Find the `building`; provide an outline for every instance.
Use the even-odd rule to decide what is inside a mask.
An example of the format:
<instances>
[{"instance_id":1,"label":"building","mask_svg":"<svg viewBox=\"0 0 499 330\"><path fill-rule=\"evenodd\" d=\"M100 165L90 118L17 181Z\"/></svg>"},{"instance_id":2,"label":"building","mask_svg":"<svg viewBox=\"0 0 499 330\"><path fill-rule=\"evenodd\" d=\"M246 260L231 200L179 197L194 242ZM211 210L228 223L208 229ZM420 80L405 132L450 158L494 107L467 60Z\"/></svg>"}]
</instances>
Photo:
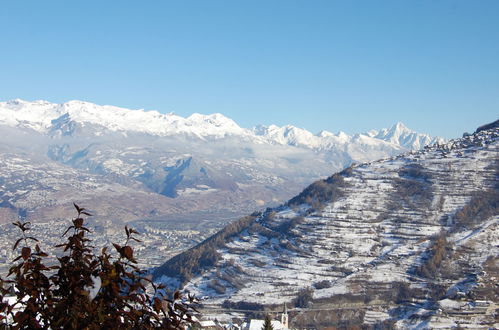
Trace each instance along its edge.
<instances>
[{"instance_id":1,"label":"building","mask_svg":"<svg viewBox=\"0 0 499 330\"><path fill-rule=\"evenodd\" d=\"M275 330L288 330L289 328L289 321L287 305L285 303L283 311L281 314L281 321L276 320L272 320L271 323L274 329ZM253 319L248 322L243 323L241 327L242 330L261 330L263 327L265 321L263 320Z\"/></svg>"}]
</instances>

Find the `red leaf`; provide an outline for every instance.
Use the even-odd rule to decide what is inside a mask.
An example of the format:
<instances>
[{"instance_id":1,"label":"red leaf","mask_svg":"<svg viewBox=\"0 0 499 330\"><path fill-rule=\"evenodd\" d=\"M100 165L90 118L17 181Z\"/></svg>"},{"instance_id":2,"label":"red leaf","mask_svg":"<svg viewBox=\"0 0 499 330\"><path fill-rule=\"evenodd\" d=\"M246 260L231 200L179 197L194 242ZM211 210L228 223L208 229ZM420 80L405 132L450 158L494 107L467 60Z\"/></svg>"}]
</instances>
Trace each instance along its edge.
<instances>
[{"instance_id":1,"label":"red leaf","mask_svg":"<svg viewBox=\"0 0 499 330\"><path fill-rule=\"evenodd\" d=\"M24 260L26 260L30 257L31 253L31 249L28 247L23 247L21 251L21 255Z\"/></svg>"},{"instance_id":2,"label":"red leaf","mask_svg":"<svg viewBox=\"0 0 499 330\"><path fill-rule=\"evenodd\" d=\"M162 308L162 303L160 299L156 297L153 300L153 307L156 312L160 312Z\"/></svg>"},{"instance_id":3,"label":"red leaf","mask_svg":"<svg viewBox=\"0 0 499 330\"><path fill-rule=\"evenodd\" d=\"M113 243L113 245L120 254L121 254L121 246L115 243Z\"/></svg>"},{"instance_id":4,"label":"red leaf","mask_svg":"<svg viewBox=\"0 0 499 330\"><path fill-rule=\"evenodd\" d=\"M129 246L124 246L122 252L125 257L129 260L133 260L133 249Z\"/></svg>"},{"instance_id":5,"label":"red leaf","mask_svg":"<svg viewBox=\"0 0 499 330\"><path fill-rule=\"evenodd\" d=\"M76 218L77 219L73 220L73 223L76 228L81 228L83 224L83 220L84 222L83 218Z\"/></svg>"}]
</instances>

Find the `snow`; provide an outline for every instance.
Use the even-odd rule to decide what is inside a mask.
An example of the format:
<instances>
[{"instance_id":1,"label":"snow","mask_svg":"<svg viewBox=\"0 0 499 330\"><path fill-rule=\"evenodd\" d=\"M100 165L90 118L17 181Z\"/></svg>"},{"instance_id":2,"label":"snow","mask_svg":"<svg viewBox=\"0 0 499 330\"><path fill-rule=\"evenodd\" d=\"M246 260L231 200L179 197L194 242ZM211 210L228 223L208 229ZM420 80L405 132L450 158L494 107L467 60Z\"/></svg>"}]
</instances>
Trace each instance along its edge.
<instances>
[{"instance_id":1,"label":"snow","mask_svg":"<svg viewBox=\"0 0 499 330\"><path fill-rule=\"evenodd\" d=\"M440 138L433 138L426 134L419 134L407 128L402 122L398 122L389 129L383 129L379 132L375 131L371 131L367 133L368 136L379 139L396 144L409 149L420 149L426 145L431 144L438 143L442 143L445 141Z\"/></svg>"},{"instance_id":2,"label":"snow","mask_svg":"<svg viewBox=\"0 0 499 330\"><path fill-rule=\"evenodd\" d=\"M17 99L12 101L0 102L0 124L31 129L43 133L60 130L60 134L72 133L75 127L69 123L78 123L82 125L92 124L101 127L110 132L121 132L125 137L131 132L141 133L158 136L186 135L204 140L209 139L218 139L233 136L259 144L274 144L301 147L317 150L339 150L344 149L353 142L360 144L355 152L358 157L370 149L390 150L395 147L396 151L422 148L426 144L444 141L424 134L419 134L398 123L391 128L378 131L371 131L365 134L351 136L341 131L337 134L325 131L315 134L304 129L289 125L279 127L275 125L265 126L261 125L250 129L242 128L231 119L219 113L207 115L195 113L185 118L171 113L162 114L157 111L134 110L108 105L98 105L91 103L77 100L59 104L42 101L36 101L30 102ZM102 136L104 131L96 130L94 136ZM355 161L365 161L365 157L361 157Z\"/></svg>"},{"instance_id":3,"label":"snow","mask_svg":"<svg viewBox=\"0 0 499 330\"><path fill-rule=\"evenodd\" d=\"M111 131L138 132L162 136L177 134L189 134L201 137L211 136L216 137L223 137L228 134L235 134L244 136L248 135L248 131L239 127L236 123L220 114L205 115L194 114L187 118L171 114L162 114L157 111L134 110L106 105L102 106L82 101L72 101L61 104L55 104L37 101L29 102L17 100L13 102L0 102L0 122L10 126L18 126L27 127L42 132L47 132L58 118L65 116L76 122L96 124L104 127Z\"/></svg>"},{"instance_id":4,"label":"snow","mask_svg":"<svg viewBox=\"0 0 499 330\"><path fill-rule=\"evenodd\" d=\"M449 299L442 299L444 300L440 300L439 303L440 307L444 309L460 309L464 307L467 303L466 302L462 302Z\"/></svg>"},{"instance_id":5,"label":"snow","mask_svg":"<svg viewBox=\"0 0 499 330\"><path fill-rule=\"evenodd\" d=\"M92 285L85 286L84 289L84 290L88 292L88 296L89 300L93 300L97 295L100 290L102 282L100 277L91 275L92 283Z\"/></svg>"},{"instance_id":6,"label":"snow","mask_svg":"<svg viewBox=\"0 0 499 330\"><path fill-rule=\"evenodd\" d=\"M211 188L207 186L203 185L197 185L196 188L189 188L181 189L177 192L179 196L184 196L195 195L206 194L218 191L218 189Z\"/></svg>"},{"instance_id":7,"label":"snow","mask_svg":"<svg viewBox=\"0 0 499 330\"><path fill-rule=\"evenodd\" d=\"M254 320L254 319L247 323L243 324L242 329L249 330L259 330L263 329L264 324L265 320ZM277 330L281 330L288 329L284 327L280 321L272 320L271 321L271 322L273 329Z\"/></svg>"},{"instance_id":8,"label":"snow","mask_svg":"<svg viewBox=\"0 0 499 330\"><path fill-rule=\"evenodd\" d=\"M216 327L216 323L214 321L210 320L205 320L207 321L201 321L199 322L201 327Z\"/></svg>"},{"instance_id":9,"label":"snow","mask_svg":"<svg viewBox=\"0 0 499 330\"><path fill-rule=\"evenodd\" d=\"M261 216L257 221L266 228L275 228L299 216L305 219L292 230L293 235L270 236L246 230L217 251L222 257L218 265L193 279L185 288L198 296L210 296L209 303L220 304L225 300L251 302L265 304L282 304L291 300L300 290L308 288L321 281L330 281L330 287L313 290L313 298L318 299L344 294L360 294L370 286L390 287L394 282L410 283L421 289L426 283L411 275L410 269L422 263L432 236L449 227L440 220L456 213L473 197L477 190L491 189L497 180L492 166L497 159L498 138L484 134L468 142L452 141L444 147L433 147L384 160L353 166L351 175L345 177L342 197L328 204L320 211L313 210L310 205L304 204L297 207L282 207L274 209L275 213L272 217ZM499 255L499 216L494 216L473 230L450 233L448 239L458 249L466 250L472 259L466 262L471 265L481 265L488 257ZM401 171L416 165L421 166L430 178L418 180L432 188L431 197L423 207L412 205L410 200L402 202L403 197L397 193L397 185L401 178ZM401 328L447 327L453 324L449 319L433 315L435 311L428 306L420 305L407 313L407 320L397 322ZM390 318L386 310L369 310L364 321L370 325ZM451 289L457 292L466 292L476 284L475 280L460 279L451 283ZM214 278L227 288L225 294L217 294L207 287ZM440 306L448 309L461 306L456 301L442 300ZM411 324L410 315L418 319L431 320ZM223 279L234 281L242 284L239 288ZM394 131L404 131L401 124Z\"/></svg>"}]
</instances>

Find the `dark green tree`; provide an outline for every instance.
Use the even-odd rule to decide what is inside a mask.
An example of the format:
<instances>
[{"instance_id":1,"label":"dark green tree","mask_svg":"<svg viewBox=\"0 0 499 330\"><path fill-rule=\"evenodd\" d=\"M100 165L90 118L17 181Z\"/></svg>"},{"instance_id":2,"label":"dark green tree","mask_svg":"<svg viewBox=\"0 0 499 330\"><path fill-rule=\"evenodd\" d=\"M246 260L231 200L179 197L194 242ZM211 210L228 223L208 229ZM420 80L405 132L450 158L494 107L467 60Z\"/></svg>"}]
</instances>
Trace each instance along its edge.
<instances>
[{"instance_id":1,"label":"dark green tree","mask_svg":"<svg viewBox=\"0 0 499 330\"><path fill-rule=\"evenodd\" d=\"M274 330L273 326L271 321L273 321L268 313L265 318L264 324L263 325L262 330Z\"/></svg>"}]
</instances>

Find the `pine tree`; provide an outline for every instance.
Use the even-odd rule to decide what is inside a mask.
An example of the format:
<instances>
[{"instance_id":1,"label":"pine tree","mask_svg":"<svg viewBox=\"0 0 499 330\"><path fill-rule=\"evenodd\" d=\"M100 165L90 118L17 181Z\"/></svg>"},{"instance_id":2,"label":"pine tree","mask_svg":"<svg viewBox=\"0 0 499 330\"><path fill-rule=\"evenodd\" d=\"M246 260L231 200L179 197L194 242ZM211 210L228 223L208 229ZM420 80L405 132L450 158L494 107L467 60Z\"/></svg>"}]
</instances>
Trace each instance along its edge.
<instances>
[{"instance_id":1,"label":"pine tree","mask_svg":"<svg viewBox=\"0 0 499 330\"><path fill-rule=\"evenodd\" d=\"M264 324L262 328L262 330L274 330L273 326L271 322L271 318L269 314L267 314L265 319Z\"/></svg>"}]
</instances>

